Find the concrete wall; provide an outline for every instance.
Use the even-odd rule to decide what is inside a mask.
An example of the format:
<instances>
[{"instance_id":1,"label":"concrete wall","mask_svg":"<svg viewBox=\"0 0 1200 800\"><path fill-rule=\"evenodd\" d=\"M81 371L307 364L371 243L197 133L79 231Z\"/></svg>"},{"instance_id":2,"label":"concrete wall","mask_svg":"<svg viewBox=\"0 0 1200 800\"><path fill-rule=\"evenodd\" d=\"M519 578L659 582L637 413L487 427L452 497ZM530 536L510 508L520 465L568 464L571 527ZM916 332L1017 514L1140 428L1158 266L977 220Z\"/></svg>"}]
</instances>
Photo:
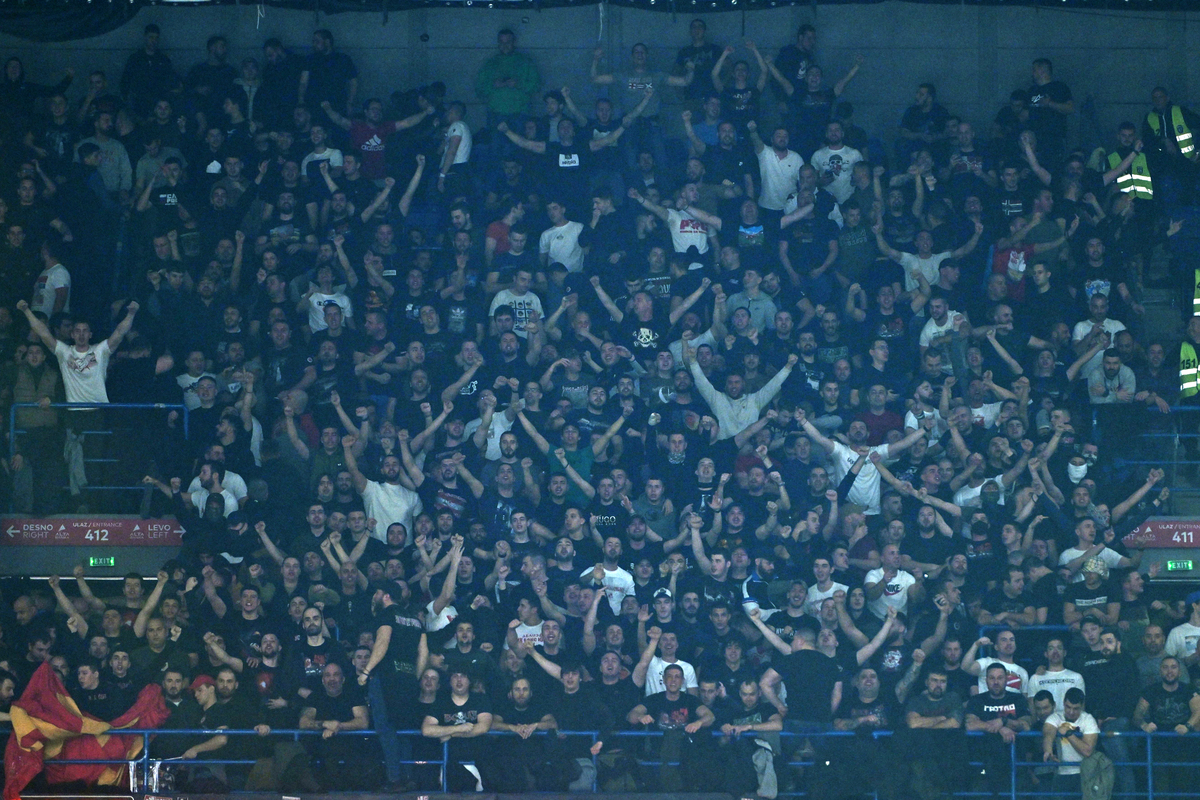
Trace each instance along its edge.
<instances>
[{"instance_id":1,"label":"concrete wall","mask_svg":"<svg viewBox=\"0 0 1200 800\"><path fill-rule=\"evenodd\" d=\"M797 26L808 21L818 27L818 55L830 86L862 52L867 62L844 96L856 105L859 124L889 139L918 82L936 82L941 103L985 128L1012 89L1028 84L1031 59L1042 55L1054 59L1056 76L1070 84L1078 103L1093 97L1099 131L1085 118L1077 122L1084 143L1108 143L1117 123L1143 115L1152 86L1164 83L1182 102L1200 98L1200 63L1187 56L1200 50L1200 12L1163 14L1020 7L929 5L888 2L876 5L802 5L751 11L704 14L712 41L724 44L752 37L770 58L780 46L793 40ZM314 27L328 27L362 71L360 98L441 79L449 86L450 96L476 103L470 84L478 68L494 49L494 33L504 26L516 30L520 47L538 59L545 89L570 84L583 108L595 95L587 79L592 49L600 43L620 65L635 41L649 44L652 64L669 66L677 48L687 43L688 15L596 6L544 10L481 8L328 14L266 8L260 18L255 5L145 8L123 29L90 39L60 44L32 43L0 35L0 54L21 56L32 75L52 73L70 64L82 75L98 67L117 77L128 52L139 44L142 25L154 21L164 29L164 45L181 71L203 58L204 39L217 31L229 37L232 59L259 54L262 40L275 35L302 53ZM472 106L471 123L483 121L479 107ZM83 82L77 80L74 93L81 95Z\"/></svg>"}]
</instances>

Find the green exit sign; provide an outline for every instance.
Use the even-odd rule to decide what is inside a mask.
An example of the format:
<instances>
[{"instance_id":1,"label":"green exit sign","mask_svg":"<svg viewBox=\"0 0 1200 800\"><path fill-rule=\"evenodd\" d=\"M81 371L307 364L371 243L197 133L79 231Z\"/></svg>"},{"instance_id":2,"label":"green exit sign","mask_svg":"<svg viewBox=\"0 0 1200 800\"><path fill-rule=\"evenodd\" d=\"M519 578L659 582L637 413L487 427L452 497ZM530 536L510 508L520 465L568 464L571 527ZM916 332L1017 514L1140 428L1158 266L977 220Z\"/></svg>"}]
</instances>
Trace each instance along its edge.
<instances>
[{"instance_id":1,"label":"green exit sign","mask_svg":"<svg viewBox=\"0 0 1200 800\"><path fill-rule=\"evenodd\" d=\"M1192 560L1168 560L1166 566L1167 571L1190 571L1194 568Z\"/></svg>"},{"instance_id":2,"label":"green exit sign","mask_svg":"<svg viewBox=\"0 0 1200 800\"><path fill-rule=\"evenodd\" d=\"M115 567L115 556L107 556L99 557L93 556L88 559L88 567Z\"/></svg>"}]
</instances>

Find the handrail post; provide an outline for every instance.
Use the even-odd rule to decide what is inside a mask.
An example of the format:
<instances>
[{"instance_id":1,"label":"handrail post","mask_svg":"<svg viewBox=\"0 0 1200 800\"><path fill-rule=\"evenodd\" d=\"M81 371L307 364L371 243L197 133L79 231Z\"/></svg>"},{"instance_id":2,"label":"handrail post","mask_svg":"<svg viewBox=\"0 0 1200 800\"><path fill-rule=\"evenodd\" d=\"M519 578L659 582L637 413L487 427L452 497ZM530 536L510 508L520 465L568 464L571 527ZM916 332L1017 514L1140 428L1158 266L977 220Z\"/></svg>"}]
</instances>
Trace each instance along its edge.
<instances>
[{"instance_id":1,"label":"handrail post","mask_svg":"<svg viewBox=\"0 0 1200 800\"><path fill-rule=\"evenodd\" d=\"M143 775L142 790L144 793L149 791L149 785L150 765L149 752L150 732L142 732L143 742L142 767Z\"/></svg>"},{"instance_id":2,"label":"handrail post","mask_svg":"<svg viewBox=\"0 0 1200 800\"><path fill-rule=\"evenodd\" d=\"M1014 736L1010 744L1010 800L1017 800L1017 758L1016 745L1017 737Z\"/></svg>"},{"instance_id":3,"label":"handrail post","mask_svg":"<svg viewBox=\"0 0 1200 800\"><path fill-rule=\"evenodd\" d=\"M448 749L448 741L444 741L443 746L442 775L442 793L448 793L448 770L449 766Z\"/></svg>"},{"instance_id":4,"label":"handrail post","mask_svg":"<svg viewBox=\"0 0 1200 800\"><path fill-rule=\"evenodd\" d=\"M1145 733L1147 748L1147 795L1150 799L1154 797L1154 782L1153 773L1154 769L1153 748L1153 744L1154 735L1150 733Z\"/></svg>"},{"instance_id":5,"label":"handrail post","mask_svg":"<svg viewBox=\"0 0 1200 800\"><path fill-rule=\"evenodd\" d=\"M598 772L599 768L598 755L596 752L591 754L594 770L592 789L593 794L598 791ZM599 732L595 732L591 736L593 747L599 739Z\"/></svg>"}]
</instances>

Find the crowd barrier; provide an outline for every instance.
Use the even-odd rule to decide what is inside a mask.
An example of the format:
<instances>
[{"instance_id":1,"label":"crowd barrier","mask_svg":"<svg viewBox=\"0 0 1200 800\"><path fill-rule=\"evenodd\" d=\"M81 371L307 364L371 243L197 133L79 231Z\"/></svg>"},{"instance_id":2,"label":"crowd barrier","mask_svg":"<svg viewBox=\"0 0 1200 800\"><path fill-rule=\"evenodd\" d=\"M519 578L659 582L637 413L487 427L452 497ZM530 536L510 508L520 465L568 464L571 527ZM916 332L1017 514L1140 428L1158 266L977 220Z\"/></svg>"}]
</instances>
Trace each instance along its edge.
<instances>
[{"instance_id":1,"label":"crowd barrier","mask_svg":"<svg viewBox=\"0 0 1200 800\"><path fill-rule=\"evenodd\" d=\"M144 491L148 488L138 479L132 484L100 482L95 480L102 475L115 476L121 474L122 455L126 456L112 439L116 434L114 421L120 422L120 429L145 431L146 419L156 412L178 412L184 438L188 439L190 422L188 408L182 404L148 403L52 403L44 408L66 410L74 413L61 417L57 429L67 429L79 438L80 460L88 481L77 488L83 491L124 492ZM9 414L10 446L10 459L17 453L20 438L35 429L20 428L17 424L18 411L22 409L42 409L38 403L16 403L11 406ZM102 454L88 454L87 439L108 439L107 446L100 448ZM58 453L42 453L42 457L55 458ZM104 411L104 415L84 413L86 411Z\"/></svg>"},{"instance_id":2,"label":"crowd barrier","mask_svg":"<svg viewBox=\"0 0 1200 800\"><path fill-rule=\"evenodd\" d=\"M1136 769L1137 783L1133 794L1113 790L1112 798L1153 798L1197 797L1197 791L1165 792L1155 788L1155 770L1171 766L1187 769L1193 778L1200 774L1200 733L1147 732L1137 731L1102 732L1100 747L1104 749L1104 740L1118 737L1131 739L1138 757L1128 761L1114 761L1115 769ZM156 759L151 756L150 743L154 736L164 734L172 736L260 736L255 730L159 729L130 729L118 731L124 735L139 735L143 737L142 753L136 761L112 760L74 760L58 759L56 763L127 765L137 770L143 787L148 785L155 765L168 763L174 766L253 765L254 760L216 759ZM789 767L820 767L837 740L864 736L853 731L836 731L795 733L786 730L778 734L784 742L785 757L776 760L776 769L784 786L783 771ZM1079 796L1031 788L1021 776L1023 769L1054 767L1041 760L1022 760L1019 756L1032 748L1035 754L1041 754L1041 731L1018 733L1008 746L1009 788L1004 795L1011 800L1028 797L1075 797ZM1186 741L1195 757L1186 761L1168 761L1155 759L1155 742ZM442 744L441 760L403 760L405 765L437 767L440 772L441 792L448 792L445 767L449 760L449 742ZM660 731L619 731L614 734L615 741L631 743L641 739L663 737ZM599 731L550 731L533 734L542 737L556 736L581 737L593 744L600 736ZM271 731L271 737L289 737L294 741L323 734L320 730L283 729ZM954 797L995 797L992 791L973 791L967 786L953 792ZM376 731L340 731L339 737L374 737ZM679 764L638 758L639 765L652 768ZM808 793L797 787L795 791L780 791L779 797L808 797ZM396 736L423 738L419 730L397 730ZM891 731L877 731L868 735L877 741L894 736ZM517 735L506 731L493 731L485 735L496 739ZM801 752L797 747L803 739L817 744L814 748ZM968 739L995 735L976 732L963 732ZM969 761L977 775L985 762ZM748 732L742 738L762 737L762 733ZM715 738L724 737L718 730L710 733ZM430 787L422 787L419 791L430 792Z\"/></svg>"}]
</instances>

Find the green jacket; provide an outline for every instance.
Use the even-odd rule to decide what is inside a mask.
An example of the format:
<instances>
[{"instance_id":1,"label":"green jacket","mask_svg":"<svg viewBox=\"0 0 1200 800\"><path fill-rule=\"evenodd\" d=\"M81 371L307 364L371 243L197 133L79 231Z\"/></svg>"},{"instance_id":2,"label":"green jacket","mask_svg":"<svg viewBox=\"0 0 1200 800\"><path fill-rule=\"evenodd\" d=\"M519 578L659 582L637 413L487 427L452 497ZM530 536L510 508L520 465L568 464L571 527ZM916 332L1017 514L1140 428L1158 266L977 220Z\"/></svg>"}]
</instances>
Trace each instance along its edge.
<instances>
[{"instance_id":1,"label":"green jacket","mask_svg":"<svg viewBox=\"0 0 1200 800\"><path fill-rule=\"evenodd\" d=\"M490 58L479 71L475 86L477 94L487 105L490 110L499 114L526 113L531 96L540 88L540 76L536 65L529 56L515 52L507 55L498 53ZM515 86L496 86L495 82L510 79L515 80Z\"/></svg>"}]
</instances>

